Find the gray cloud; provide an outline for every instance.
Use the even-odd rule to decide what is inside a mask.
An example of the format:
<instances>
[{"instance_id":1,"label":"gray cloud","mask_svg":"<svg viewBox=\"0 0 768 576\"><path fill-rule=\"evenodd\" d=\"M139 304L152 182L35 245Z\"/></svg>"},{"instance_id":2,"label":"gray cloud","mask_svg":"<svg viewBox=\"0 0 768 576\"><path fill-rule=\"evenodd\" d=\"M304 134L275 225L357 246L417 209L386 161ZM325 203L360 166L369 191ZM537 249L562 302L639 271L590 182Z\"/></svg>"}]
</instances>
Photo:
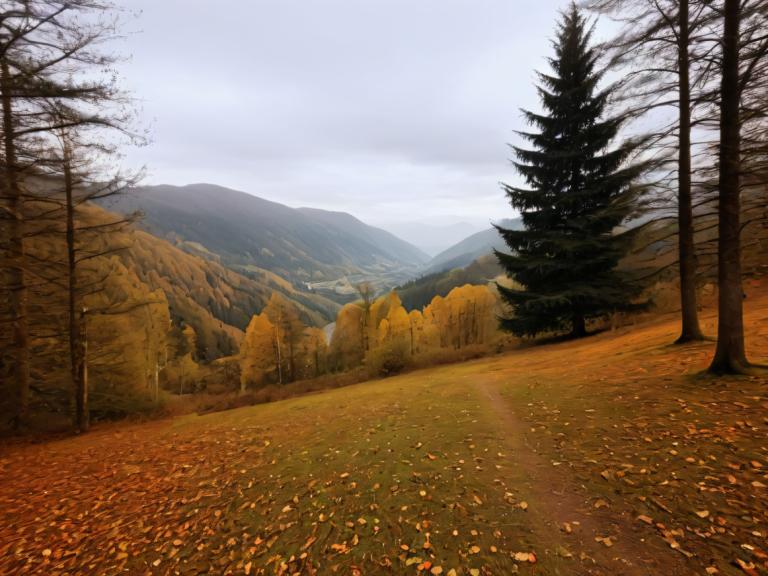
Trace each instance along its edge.
<instances>
[{"instance_id":1,"label":"gray cloud","mask_svg":"<svg viewBox=\"0 0 768 576\"><path fill-rule=\"evenodd\" d=\"M349 211L371 222L450 219L455 216L479 223L510 214L497 182L513 179L506 144L521 125L519 107L536 107L533 69L543 69L558 9L566 4L558 0L132 0L122 0L125 7L142 11L138 18L128 22L129 35L120 48L133 56L123 70L126 84L142 102L143 113L153 130L153 145L129 153L128 162L147 164L150 182L182 184L205 181L232 187L292 205L307 205Z\"/></svg>"}]
</instances>

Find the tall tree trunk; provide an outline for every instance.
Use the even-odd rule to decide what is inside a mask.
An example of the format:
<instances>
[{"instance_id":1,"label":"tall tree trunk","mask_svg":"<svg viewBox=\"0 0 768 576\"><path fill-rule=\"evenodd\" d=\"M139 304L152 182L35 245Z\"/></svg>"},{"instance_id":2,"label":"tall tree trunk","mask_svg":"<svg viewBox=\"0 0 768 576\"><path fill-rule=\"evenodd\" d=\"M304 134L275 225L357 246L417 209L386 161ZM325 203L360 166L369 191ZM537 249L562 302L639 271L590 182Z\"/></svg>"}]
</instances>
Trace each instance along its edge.
<instances>
[{"instance_id":1,"label":"tall tree trunk","mask_svg":"<svg viewBox=\"0 0 768 576\"><path fill-rule=\"evenodd\" d=\"M295 351L294 348L293 335L291 330L286 332L289 334L288 349L288 355L289 353L288 361L290 373L289 381L293 383L296 379Z\"/></svg>"},{"instance_id":2,"label":"tall tree trunk","mask_svg":"<svg viewBox=\"0 0 768 576\"><path fill-rule=\"evenodd\" d=\"M280 332L279 328L282 318L281 309L278 309L278 320L275 326L275 338L277 357L277 363L279 384L283 385L282 364L282 357L280 339Z\"/></svg>"},{"instance_id":3,"label":"tall tree trunk","mask_svg":"<svg viewBox=\"0 0 768 576\"><path fill-rule=\"evenodd\" d=\"M25 231L25 215L23 194L21 187L16 147L10 74L7 61L3 59L0 65L0 85L2 96L5 169L4 188L8 201L9 215L8 278L11 295L10 301L12 318L13 377L15 388L15 401L14 428L19 429L28 424L29 408L29 393L30 361L28 315L28 292L26 276Z\"/></svg>"},{"instance_id":4,"label":"tall tree trunk","mask_svg":"<svg viewBox=\"0 0 768 576\"><path fill-rule=\"evenodd\" d=\"M739 40L741 12L741 0L724 0L724 23L720 125L719 180L718 299L718 338L716 352L710 368L711 373L743 373L748 367L745 351L743 325L743 295L741 279L740 214L740 109Z\"/></svg>"},{"instance_id":5,"label":"tall tree trunk","mask_svg":"<svg viewBox=\"0 0 768 576\"><path fill-rule=\"evenodd\" d=\"M81 419L81 431L84 432L88 431L90 424L89 399L88 360L87 308L84 306L80 312L80 319L81 335L80 340L81 344L80 351L81 354L80 359L80 386L79 391L83 408Z\"/></svg>"},{"instance_id":6,"label":"tall tree trunk","mask_svg":"<svg viewBox=\"0 0 768 576\"><path fill-rule=\"evenodd\" d=\"M572 329L571 336L575 338L579 338L583 337L587 335L585 317L579 314L574 314L572 321Z\"/></svg>"},{"instance_id":7,"label":"tall tree trunk","mask_svg":"<svg viewBox=\"0 0 768 576\"><path fill-rule=\"evenodd\" d=\"M689 0L680 0L678 20L679 123L678 206L678 228L680 291L682 328L677 343L682 343L704 339L700 326L698 318L696 284L696 271L697 265L695 252L691 181L691 110L689 45L690 41L689 18Z\"/></svg>"},{"instance_id":8,"label":"tall tree trunk","mask_svg":"<svg viewBox=\"0 0 768 576\"><path fill-rule=\"evenodd\" d=\"M63 165L66 207L66 230L68 285L68 329L71 383L74 396L74 411L73 426L76 432L87 432L89 425L85 363L83 322L83 316L78 303L78 286L75 235L75 209L73 197L74 187L70 146L65 141L63 147Z\"/></svg>"}]
</instances>

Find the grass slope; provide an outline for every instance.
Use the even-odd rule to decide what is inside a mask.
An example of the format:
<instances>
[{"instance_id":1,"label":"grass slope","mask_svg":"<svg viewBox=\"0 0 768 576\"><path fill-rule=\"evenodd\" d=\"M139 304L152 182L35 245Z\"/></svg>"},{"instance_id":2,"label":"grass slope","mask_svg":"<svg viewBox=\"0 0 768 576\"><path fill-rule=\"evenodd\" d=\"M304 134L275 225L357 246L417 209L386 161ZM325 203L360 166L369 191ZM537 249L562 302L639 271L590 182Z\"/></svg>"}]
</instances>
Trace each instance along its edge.
<instances>
[{"instance_id":1,"label":"grass slope","mask_svg":"<svg viewBox=\"0 0 768 576\"><path fill-rule=\"evenodd\" d=\"M0 517L0 572L4 574L452 574L596 574L615 575L764 574L768 528L768 381L761 377L712 379L700 375L713 349L712 343L673 348L677 322L672 317L575 342L523 349L504 356L431 370L268 405L144 425L102 428L87 436L42 445L6 447L0 457ZM750 351L756 360L768 356L768 293L752 285L747 300ZM715 323L709 312L703 323L711 334Z\"/></svg>"}]
</instances>

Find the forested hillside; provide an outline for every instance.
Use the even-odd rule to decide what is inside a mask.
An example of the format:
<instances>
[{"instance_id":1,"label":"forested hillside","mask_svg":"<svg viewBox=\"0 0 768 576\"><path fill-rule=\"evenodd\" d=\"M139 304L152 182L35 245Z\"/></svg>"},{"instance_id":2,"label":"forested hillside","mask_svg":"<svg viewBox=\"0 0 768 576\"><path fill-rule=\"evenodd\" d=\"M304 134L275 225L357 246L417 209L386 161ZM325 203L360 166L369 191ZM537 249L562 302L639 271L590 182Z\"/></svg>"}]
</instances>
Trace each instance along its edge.
<instances>
[{"instance_id":1,"label":"forested hillside","mask_svg":"<svg viewBox=\"0 0 768 576\"><path fill-rule=\"evenodd\" d=\"M473 234L432 258L426 267L426 271L430 273L462 268L468 265L478 258L493 253L494 249L502 250L506 245L496 229L492 228ZM503 219L498 224L504 228L520 229L522 225L521 219Z\"/></svg>"},{"instance_id":2,"label":"forested hillside","mask_svg":"<svg viewBox=\"0 0 768 576\"><path fill-rule=\"evenodd\" d=\"M131 247L119 256L144 281L153 289L162 289L167 296L172 317L194 327L198 336L198 349L201 359L210 360L237 352L242 335L253 313L262 310L273 293L281 294L296 305L304 322L313 326L321 326L333 320L340 305L317 295L295 290L289 282L268 271L253 269L248 276L239 274L216 262L187 253L172 245L145 232L137 230L130 235Z\"/></svg>"},{"instance_id":3,"label":"forested hillside","mask_svg":"<svg viewBox=\"0 0 768 576\"><path fill-rule=\"evenodd\" d=\"M322 326L335 317L338 305L317 295L297 292L289 283L270 272L261 270L247 278L215 262L187 253L156 237L131 227L122 226L101 241L94 257L87 260L87 268L83 270L83 282L90 287L84 296L85 321L89 348L89 366L93 415L97 417L128 413L147 407L157 399L158 388L192 376L199 368L198 364L238 353L245 330L253 314L263 309L274 294L280 294L292 305L301 321L310 326ZM66 315L68 291L55 277L65 267L60 256L64 249L64 238L43 225L29 244L30 272L42 280L34 285L29 318L33 348L31 374L36 384L32 389L32 410L39 417L53 414L65 419L68 412ZM115 221L117 217L93 205L82 205L78 211L78 219L83 226L92 227ZM0 337L0 348L4 352L0 368L5 379L9 365L5 340L11 335L4 331ZM10 412L10 397L4 396L0 408L0 414ZM44 210L44 204L29 205L30 212Z\"/></svg>"},{"instance_id":4,"label":"forested hillside","mask_svg":"<svg viewBox=\"0 0 768 576\"><path fill-rule=\"evenodd\" d=\"M140 225L148 231L171 242L184 250L217 260L227 266L247 274L263 269L271 271L293 282L330 281L352 274L367 273L371 275L397 271L402 279L429 259L420 250L386 232L366 225L350 215L313 209L295 209L245 193L207 184L197 184L188 186L155 186L136 189L107 203L108 208L123 213L140 210L144 215Z\"/></svg>"},{"instance_id":5,"label":"forested hillside","mask_svg":"<svg viewBox=\"0 0 768 576\"><path fill-rule=\"evenodd\" d=\"M502 270L493 254L486 254L473 261L468 265L431 273L408 282L399 287L397 291L406 309L410 310L423 308L436 296L445 296L453 289L467 284L478 285L484 285L492 282L502 274Z\"/></svg>"}]
</instances>

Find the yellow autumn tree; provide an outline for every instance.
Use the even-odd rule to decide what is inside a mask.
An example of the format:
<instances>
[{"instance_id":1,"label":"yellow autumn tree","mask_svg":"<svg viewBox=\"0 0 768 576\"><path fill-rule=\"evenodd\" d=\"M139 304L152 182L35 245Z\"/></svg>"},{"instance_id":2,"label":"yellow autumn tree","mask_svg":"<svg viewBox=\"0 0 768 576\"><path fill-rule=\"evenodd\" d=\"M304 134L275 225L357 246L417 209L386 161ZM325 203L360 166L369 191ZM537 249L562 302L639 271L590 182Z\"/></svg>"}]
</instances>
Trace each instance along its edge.
<instances>
[{"instance_id":1,"label":"yellow autumn tree","mask_svg":"<svg viewBox=\"0 0 768 576\"><path fill-rule=\"evenodd\" d=\"M424 336L424 331L425 325L424 318L421 312L417 310L412 310L409 314L409 329L410 351L412 356L420 354L425 347Z\"/></svg>"},{"instance_id":2,"label":"yellow autumn tree","mask_svg":"<svg viewBox=\"0 0 768 576\"><path fill-rule=\"evenodd\" d=\"M410 352L410 318L406 310L400 303L399 298L397 298L398 305L390 307L387 315L388 327L388 332L386 335L386 341L391 343L396 342L400 344L406 345Z\"/></svg>"},{"instance_id":3,"label":"yellow autumn tree","mask_svg":"<svg viewBox=\"0 0 768 576\"><path fill-rule=\"evenodd\" d=\"M274 335L274 341L277 352L278 370L278 382L283 383L290 382L297 379L297 361L301 343L306 327L301 320L298 308L279 294L274 292L263 312L269 319L275 328Z\"/></svg>"},{"instance_id":4,"label":"yellow autumn tree","mask_svg":"<svg viewBox=\"0 0 768 576\"><path fill-rule=\"evenodd\" d=\"M86 340L88 347L87 358L91 407L97 413L102 411L118 413L132 410L131 406L140 398L147 400L155 398L157 379L167 356L168 337L171 324L168 303L162 290L151 291L132 270L128 269L116 256L95 265L88 273L92 275L103 274L106 278L99 291L85 297L85 305L88 311L85 326L87 331Z\"/></svg>"},{"instance_id":5,"label":"yellow autumn tree","mask_svg":"<svg viewBox=\"0 0 768 576\"><path fill-rule=\"evenodd\" d=\"M330 344L329 357L331 368L336 371L350 370L362 364L364 357L363 318L364 312L362 307L355 303L351 303L344 306L338 313Z\"/></svg>"},{"instance_id":6,"label":"yellow autumn tree","mask_svg":"<svg viewBox=\"0 0 768 576\"><path fill-rule=\"evenodd\" d=\"M276 330L275 326L270 320L266 313L253 316L247 328L240 352L240 391L245 392L248 388L264 385L275 372L277 363L276 359L275 334Z\"/></svg>"},{"instance_id":7,"label":"yellow autumn tree","mask_svg":"<svg viewBox=\"0 0 768 576\"><path fill-rule=\"evenodd\" d=\"M439 350L460 350L469 347L472 354L482 352L483 348L491 344L498 334L496 314L497 298L487 285L466 285L452 289L446 297L436 296L423 311L407 312L395 290L369 303L348 304L339 313L331 342L329 356L333 370L346 370L364 364L371 375L386 375L400 371L409 365L450 358L450 354L442 354L430 360L429 355Z\"/></svg>"},{"instance_id":8,"label":"yellow autumn tree","mask_svg":"<svg viewBox=\"0 0 768 576\"><path fill-rule=\"evenodd\" d=\"M167 387L172 391L180 395L195 392L200 380L200 366L197 361L197 352L198 338L195 330L191 325L187 324L180 327L175 336L175 352L172 359L168 363L166 370L166 379Z\"/></svg>"},{"instance_id":9,"label":"yellow autumn tree","mask_svg":"<svg viewBox=\"0 0 768 576\"><path fill-rule=\"evenodd\" d=\"M303 379L316 378L327 371L328 346L325 332L320 328L312 327L305 329L302 341L298 365L298 378Z\"/></svg>"},{"instance_id":10,"label":"yellow autumn tree","mask_svg":"<svg viewBox=\"0 0 768 576\"><path fill-rule=\"evenodd\" d=\"M375 348L378 343L378 339L380 335L380 325L383 320L387 319L390 312L393 308L401 307L402 303L394 290L375 300L370 307L369 314L369 318L366 324L369 328L369 334L368 338L369 346L369 350Z\"/></svg>"},{"instance_id":11,"label":"yellow autumn tree","mask_svg":"<svg viewBox=\"0 0 768 576\"><path fill-rule=\"evenodd\" d=\"M430 348L437 348L446 347L450 341L448 330L451 324L450 309L444 298L437 295L425 309L424 314L425 322L427 326L424 331L428 334Z\"/></svg>"},{"instance_id":12,"label":"yellow autumn tree","mask_svg":"<svg viewBox=\"0 0 768 576\"><path fill-rule=\"evenodd\" d=\"M369 372L373 375L388 375L402 371L407 365L412 354L410 320L409 316L396 293L394 291L376 301L372 307L372 312L376 314L376 319L380 318L377 329L375 343L369 351L366 361Z\"/></svg>"},{"instance_id":13,"label":"yellow autumn tree","mask_svg":"<svg viewBox=\"0 0 768 576\"><path fill-rule=\"evenodd\" d=\"M454 289L440 302L434 303L436 312L434 318L444 336L442 343L443 347L451 347L459 349L472 345L479 345L486 344L495 332L496 319L494 314L495 302L495 296L485 285L472 285L468 284Z\"/></svg>"}]
</instances>

